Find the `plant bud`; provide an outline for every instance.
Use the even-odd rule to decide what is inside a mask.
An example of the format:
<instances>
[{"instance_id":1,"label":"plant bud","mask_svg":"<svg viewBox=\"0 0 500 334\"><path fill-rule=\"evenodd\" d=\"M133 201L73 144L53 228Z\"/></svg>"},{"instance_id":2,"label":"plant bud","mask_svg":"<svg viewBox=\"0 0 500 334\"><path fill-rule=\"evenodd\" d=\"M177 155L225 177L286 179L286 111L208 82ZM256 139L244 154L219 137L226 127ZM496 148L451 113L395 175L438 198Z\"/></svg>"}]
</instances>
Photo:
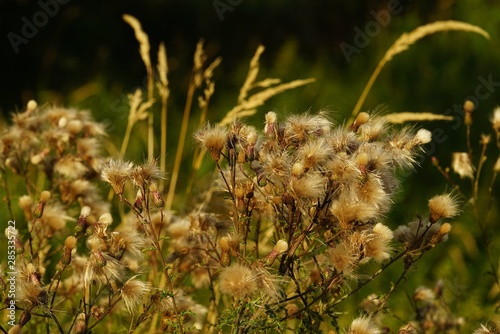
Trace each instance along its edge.
<instances>
[{"instance_id":1,"label":"plant bud","mask_svg":"<svg viewBox=\"0 0 500 334\"><path fill-rule=\"evenodd\" d=\"M38 204L33 213L33 216L36 218L40 218L43 216L43 212L46 204L48 200L49 200L51 195L49 191L42 191Z\"/></svg>"}]
</instances>

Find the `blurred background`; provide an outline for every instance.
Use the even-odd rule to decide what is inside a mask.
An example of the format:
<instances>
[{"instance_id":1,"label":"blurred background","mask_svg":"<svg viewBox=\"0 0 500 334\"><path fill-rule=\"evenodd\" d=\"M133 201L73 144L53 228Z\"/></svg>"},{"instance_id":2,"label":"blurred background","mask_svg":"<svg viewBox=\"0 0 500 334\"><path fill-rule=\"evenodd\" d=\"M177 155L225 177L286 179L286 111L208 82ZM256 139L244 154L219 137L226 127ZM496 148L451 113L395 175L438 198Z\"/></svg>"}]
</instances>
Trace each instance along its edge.
<instances>
[{"instance_id":1,"label":"blurred background","mask_svg":"<svg viewBox=\"0 0 500 334\"><path fill-rule=\"evenodd\" d=\"M121 19L125 12L139 19L150 40L152 59L155 64L158 44L165 41L168 56L170 89L168 142L175 143L180 127L195 46L199 39L204 39L209 62L220 56L223 62L214 73L215 93L210 105L208 120L216 123L236 104L239 90L246 76L248 64L258 45L263 44L267 50L262 54L259 78L281 78L284 82L296 79L316 78L316 82L274 97L247 121L261 126L266 111L272 110L281 115L307 111L329 110L332 119L340 123L350 114L368 79L385 52L400 35L421 25L439 20L458 20L477 25L489 32L491 39L487 40L479 35L462 32L440 33L424 38L386 65L368 96L363 111L383 107L384 112L429 112L454 115L455 121L415 124L439 134L427 148L415 172L402 174L403 183L388 224L393 228L412 219L419 213L426 213L427 198L452 188L432 165L430 157L437 156L443 166L449 166L452 151L466 151L465 128L457 125L462 119L460 107L466 99L477 99L471 142L477 154L480 133L491 133L490 114L500 101L500 4L495 0L339 1L276 0L267 2L252 0L113 1L43 0L0 0L0 28L2 36L0 44L0 128L8 124L11 112L23 109L28 100L90 109L96 119L108 124L110 146L119 147L127 122L127 94L146 86L146 73L132 29ZM496 300L490 290L492 283L477 222L472 219L464 198L464 215L455 222L450 241L427 254L389 307L406 309L406 315L393 311L403 318L411 317L412 304L408 297L418 285L433 286L439 278L445 282L452 312L468 318L472 327L479 321L494 318ZM146 156L146 126L136 126L126 158L139 162ZM498 149L490 145L481 186L487 199L492 167L498 155ZM360 298L373 291L388 291L390 281L394 279L388 274L360 292ZM497 210L490 222L493 254L498 254L499 224ZM193 105L191 133L198 123L199 109ZM184 164L190 164L193 142L188 140ZM173 163L175 144L167 149L169 169ZM470 184L462 181L464 193L470 193ZM178 190L186 184L186 174L179 182ZM381 21L382 13L390 13L385 22ZM393 268L393 274L398 275L402 268ZM178 204L177 211L188 209Z\"/></svg>"}]
</instances>

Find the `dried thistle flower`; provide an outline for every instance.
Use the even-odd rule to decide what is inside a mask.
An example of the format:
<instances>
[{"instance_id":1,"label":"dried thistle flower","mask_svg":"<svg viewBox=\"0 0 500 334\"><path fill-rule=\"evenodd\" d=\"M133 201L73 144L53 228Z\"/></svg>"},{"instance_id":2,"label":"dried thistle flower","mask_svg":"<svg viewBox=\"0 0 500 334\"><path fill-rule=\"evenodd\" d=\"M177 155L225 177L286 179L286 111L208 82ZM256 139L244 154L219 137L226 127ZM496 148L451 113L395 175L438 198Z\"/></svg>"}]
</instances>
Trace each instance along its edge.
<instances>
[{"instance_id":1,"label":"dried thistle flower","mask_svg":"<svg viewBox=\"0 0 500 334\"><path fill-rule=\"evenodd\" d=\"M131 176L132 180L136 187L142 189L143 187L147 189L147 188L151 183L155 183L164 178L164 174L157 165L156 160L149 160L142 164L143 165L136 166L132 172Z\"/></svg>"},{"instance_id":2,"label":"dried thistle flower","mask_svg":"<svg viewBox=\"0 0 500 334\"><path fill-rule=\"evenodd\" d=\"M493 328L493 327L494 326L481 324L479 328L475 329L473 332L473 334L498 334L499 332L499 331L498 327Z\"/></svg>"},{"instance_id":3,"label":"dried thistle flower","mask_svg":"<svg viewBox=\"0 0 500 334\"><path fill-rule=\"evenodd\" d=\"M379 328L375 325L371 317L366 316L362 316L353 320L347 332L347 334L380 334L381 332Z\"/></svg>"},{"instance_id":4,"label":"dried thistle flower","mask_svg":"<svg viewBox=\"0 0 500 334\"><path fill-rule=\"evenodd\" d=\"M82 162L80 158L70 155L66 155L56 162L54 166L54 171L65 177L72 179L76 179L82 177L86 173L88 169Z\"/></svg>"},{"instance_id":5,"label":"dried thistle flower","mask_svg":"<svg viewBox=\"0 0 500 334\"><path fill-rule=\"evenodd\" d=\"M353 253L351 248L345 242L341 242L336 245L328 250L328 259L331 264L335 270L339 273L343 273L347 277L355 277L354 271L357 266L357 254Z\"/></svg>"},{"instance_id":6,"label":"dried thistle flower","mask_svg":"<svg viewBox=\"0 0 500 334\"><path fill-rule=\"evenodd\" d=\"M115 193L119 195L123 194L126 180L131 176L133 165L131 162L125 162L121 160L111 160L102 168L101 176L103 180L111 185Z\"/></svg>"},{"instance_id":7,"label":"dried thistle flower","mask_svg":"<svg viewBox=\"0 0 500 334\"><path fill-rule=\"evenodd\" d=\"M447 193L449 194L437 195L431 198L428 203L429 208L430 212L430 216L429 220L432 224L443 218L451 218L455 216L460 212L457 199L451 193Z\"/></svg>"},{"instance_id":8,"label":"dried thistle flower","mask_svg":"<svg viewBox=\"0 0 500 334\"><path fill-rule=\"evenodd\" d=\"M228 139L229 132L225 127L217 126L211 127L208 123L204 128L195 133L194 137L196 141L198 141L203 148L207 149L207 150L214 161L219 161L221 153L226 146Z\"/></svg>"},{"instance_id":9,"label":"dried thistle flower","mask_svg":"<svg viewBox=\"0 0 500 334\"><path fill-rule=\"evenodd\" d=\"M253 273L251 269L243 265L237 263L223 269L220 274L219 280L219 284L221 292L232 296L235 298L241 298L253 295L258 291L257 275Z\"/></svg>"},{"instance_id":10,"label":"dried thistle flower","mask_svg":"<svg viewBox=\"0 0 500 334\"><path fill-rule=\"evenodd\" d=\"M365 246L365 256L373 258L377 262L382 262L390 257L390 252L391 248L390 243L393 238L393 232L386 226L378 222L372 229L369 240Z\"/></svg>"},{"instance_id":11,"label":"dried thistle flower","mask_svg":"<svg viewBox=\"0 0 500 334\"><path fill-rule=\"evenodd\" d=\"M454 172L460 175L461 178L468 178L472 179L474 176L474 171L475 169L470 159L469 155L465 152L454 152L452 155L452 161L451 166Z\"/></svg>"},{"instance_id":12,"label":"dried thistle flower","mask_svg":"<svg viewBox=\"0 0 500 334\"><path fill-rule=\"evenodd\" d=\"M125 267L121 262L105 253L104 253L99 250L93 250L85 266L84 278L84 286L87 287L94 282L98 282L102 284L107 284L114 281L120 282L124 279Z\"/></svg>"},{"instance_id":13,"label":"dried thistle flower","mask_svg":"<svg viewBox=\"0 0 500 334\"><path fill-rule=\"evenodd\" d=\"M493 111L492 115L490 119L494 130L497 134L500 133L500 107L496 107Z\"/></svg>"},{"instance_id":14,"label":"dried thistle flower","mask_svg":"<svg viewBox=\"0 0 500 334\"><path fill-rule=\"evenodd\" d=\"M137 310L144 298L150 290L150 284L146 283L141 280L136 278L138 276L134 276L127 281L120 290L120 294L124 302L127 309L130 314L134 314L139 310Z\"/></svg>"}]
</instances>

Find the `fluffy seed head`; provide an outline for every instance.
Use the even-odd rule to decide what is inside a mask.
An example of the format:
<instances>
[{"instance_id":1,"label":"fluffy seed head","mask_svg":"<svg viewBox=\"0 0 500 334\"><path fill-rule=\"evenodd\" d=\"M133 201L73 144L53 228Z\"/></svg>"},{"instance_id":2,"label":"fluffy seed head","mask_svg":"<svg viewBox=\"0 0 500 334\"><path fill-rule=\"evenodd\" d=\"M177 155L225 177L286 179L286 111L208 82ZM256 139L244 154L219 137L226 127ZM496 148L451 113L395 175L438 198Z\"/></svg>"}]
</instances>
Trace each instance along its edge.
<instances>
[{"instance_id":1,"label":"fluffy seed head","mask_svg":"<svg viewBox=\"0 0 500 334\"><path fill-rule=\"evenodd\" d=\"M101 176L103 180L111 185L115 193L119 195L124 192L125 182L130 176L132 170L133 164L130 162L125 162L121 160L111 160L103 167L102 171Z\"/></svg>"},{"instance_id":2,"label":"fluffy seed head","mask_svg":"<svg viewBox=\"0 0 500 334\"><path fill-rule=\"evenodd\" d=\"M454 152L452 155L452 161L451 166L454 172L460 175L461 178L468 178L472 179L474 176L474 166L473 166L468 154L464 152Z\"/></svg>"},{"instance_id":3,"label":"fluffy seed head","mask_svg":"<svg viewBox=\"0 0 500 334\"><path fill-rule=\"evenodd\" d=\"M350 249L345 243L346 242L342 242L332 247L328 252L329 258L328 258L333 267L338 273L342 273L346 276L353 276L353 272L355 268L356 264L356 256L352 253Z\"/></svg>"},{"instance_id":4,"label":"fluffy seed head","mask_svg":"<svg viewBox=\"0 0 500 334\"><path fill-rule=\"evenodd\" d=\"M480 327L474 330L473 334L495 334L499 332L495 330L488 327L487 325L481 324Z\"/></svg>"},{"instance_id":5,"label":"fluffy seed head","mask_svg":"<svg viewBox=\"0 0 500 334\"><path fill-rule=\"evenodd\" d=\"M88 206L84 206L82 208L81 207L80 216L85 217L89 216L90 212L91 212L91 208Z\"/></svg>"},{"instance_id":6,"label":"fluffy seed head","mask_svg":"<svg viewBox=\"0 0 500 334\"><path fill-rule=\"evenodd\" d=\"M37 107L38 106L36 101L34 100L29 100L27 104L27 111L30 112L34 111Z\"/></svg>"},{"instance_id":7,"label":"fluffy seed head","mask_svg":"<svg viewBox=\"0 0 500 334\"><path fill-rule=\"evenodd\" d=\"M429 208L430 212L430 222L434 223L443 218L450 218L456 216L459 212L458 204L456 198L450 194L437 195L431 198L428 203Z\"/></svg>"},{"instance_id":8,"label":"fluffy seed head","mask_svg":"<svg viewBox=\"0 0 500 334\"><path fill-rule=\"evenodd\" d=\"M500 107L496 107L493 112L493 114L491 118L491 121L493 128L497 133L500 132Z\"/></svg>"},{"instance_id":9,"label":"fluffy seed head","mask_svg":"<svg viewBox=\"0 0 500 334\"><path fill-rule=\"evenodd\" d=\"M31 197L27 195L24 195L20 197L18 203L19 203L19 207L24 211L31 211L32 205L33 205L33 201Z\"/></svg>"},{"instance_id":10,"label":"fluffy seed head","mask_svg":"<svg viewBox=\"0 0 500 334\"><path fill-rule=\"evenodd\" d=\"M372 320L372 318L367 316L362 316L355 319L354 319L349 328L347 333L350 334L379 334L381 333L380 329L376 326Z\"/></svg>"},{"instance_id":11,"label":"fluffy seed head","mask_svg":"<svg viewBox=\"0 0 500 334\"><path fill-rule=\"evenodd\" d=\"M241 298L252 295L258 291L258 287L256 277L252 270L245 266L244 266L237 263L225 268L221 272L219 280L220 282L220 288L221 292L232 296L236 298Z\"/></svg>"},{"instance_id":12,"label":"fluffy seed head","mask_svg":"<svg viewBox=\"0 0 500 334\"><path fill-rule=\"evenodd\" d=\"M206 148L209 153L214 161L219 161L220 157L222 151L225 147L228 141L228 130L224 127L218 126L210 127L208 124L205 128L199 131L195 135L195 139L200 143L202 147Z\"/></svg>"},{"instance_id":13,"label":"fluffy seed head","mask_svg":"<svg viewBox=\"0 0 500 334\"><path fill-rule=\"evenodd\" d=\"M82 177L87 171L87 167L82 163L81 159L70 155L68 155L61 158L54 166L54 170L59 174L65 177L72 179L76 179Z\"/></svg>"},{"instance_id":14,"label":"fluffy seed head","mask_svg":"<svg viewBox=\"0 0 500 334\"><path fill-rule=\"evenodd\" d=\"M429 130L423 129L419 129L416 134L414 139L421 145L424 144L429 143L432 139L432 134Z\"/></svg>"},{"instance_id":15,"label":"fluffy seed head","mask_svg":"<svg viewBox=\"0 0 500 334\"><path fill-rule=\"evenodd\" d=\"M282 239L278 240L275 246L274 245L274 250L280 253L286 252L288 249L288 243L284 240L280 240Z\"/></svg>"},{"instance_id":16,"label":"fluffy seed head","mask_svg":"<svg viewBox=\"0 0 500 334\"><path fill-rule=\"evenodd\" d=\"M381 262L390 257L390 252L391 248L390 243L393 238L393 231L386 226L380 223L377 223L372 230L371 236L365 246L365 253L367 257L371 257L377 262Z\"/></svg>"},{"instance_id":17,"label":"fluffy seed head","mask_svg":"<svg viewBox=\"0 0 500 334\"><path fill-rule=\"evenodd\" d=\"M51 197L51 193L48 191L42 191L40 197L40 202L45 203L43 204L47 203L47 202L50 198Z\"/></svg>"},{"instance_id":18,"label":"fluffy seed head","mask_svg":"<svg viewBox=\"0 0 500 334\"><path fill-rule=\"evenodd\" d=\"M150 286L146 283L141 280L135 278L135 276L126 282L120 291L122 297L124 302L127 309L130 314L134 314L137 312L140 305L143 299L150 290Z\"/></svg>"},{"instance_id":19,"label":"fluffy seed head","mask_svg":"<svg viewBox=\"0 0 500 334\"><path fill-rule=\"evenodd\" d=\"M146 186L161 179L164 179L164 176L157 164L155 160L150 160L137 167L133 170L131 175L133 183L138 187Z\"/></svg>"}]
</instances>

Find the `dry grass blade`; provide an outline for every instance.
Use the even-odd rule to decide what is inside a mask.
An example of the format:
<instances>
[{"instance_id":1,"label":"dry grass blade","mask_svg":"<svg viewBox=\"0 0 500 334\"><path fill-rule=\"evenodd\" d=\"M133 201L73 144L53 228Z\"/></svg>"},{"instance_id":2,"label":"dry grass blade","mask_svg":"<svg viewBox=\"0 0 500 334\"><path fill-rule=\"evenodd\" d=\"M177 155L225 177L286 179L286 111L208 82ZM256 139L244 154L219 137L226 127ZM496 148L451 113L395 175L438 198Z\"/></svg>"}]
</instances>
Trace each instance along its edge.
<instances>
[{"instance_id":1,"label":"dry grass blade","mask_svg":"<svg viewBox=\"0 0 500 334\"><path fill-rule=\"evenodd\" d=\"M136 122L146 119L148 116L147 110L153 105L155 99L150 99L144 102L143 101L142 91L138 88L133 94L129 94L128 97L130 108L128 120L127 127L122 143L120 151L120 158L123 158L127 148L131 133L133 127Z\"/></svg>"},{"instance_id":2,"label":"dry grass blade","mask_svg":"<svg viewBox=\"0 0 500 334\"><path fill-rule=\"evenodd\" d=\"M164 43L162 42L159 47L158 54L158 62L157 67L159 78L157 83L157 87L161 98L161 124L160 163L160 170L164 173L166 170L166 158L167 136L167 102L170 92L168 85L168 66L166 49ZM164 187L164 178L160 182L160 191L163 191Z\"/></svg>"},{"instance_id":3,"label":"dry grass blade","mask_svg":"<svg viewBox=\"0 0 500 334\"><path fill-rule=\"evenodd\" d=\"M256 93L247 100L240 101L238 105L232 108L218 124L218 125L223 126L227 125L237 119L255 114L256 108L262 105L270 98L284 91L305 85L315 81L313 78L309 78L310 79L296 80L271 87Z\"/></svg>"},{"instance_id":4,"label":"dry grass blade","mask_svg":"<svg viewBox=\"0 0 500 334\"><path fill-rule=\"evenodd\" d=\"M450 20L448 21L439 21L419 27L409 33L403 33L396 41L386 53L384 56L385 62L389 61L396 55L405 51L413 44L424 37L433 34L437 32L453 30L458 31L473 32L482 35L487 39L491 38L486 31L479 27L468 23Z\"/></svg>"},{"instance_id":5,"label":"dry grass blade","mask_svg":"<svg viewBox=\"0 0 500 334\"><path fill-rule=\"evenodd\" d=\"M438 32L451 30L477 33L488 39L489 39L489 34L481 28L477 26L463 22L450 20L448 21L439 21L418 27L410 33L403 33L387 51L372 74L354 108L350 118L346 125L348 126L352 123L359 112L374 82L385 65L387 63L396 55L408 49L413 44L424 37Z\"/></svg>"},{"instance_id":6,"label":"dry grass blade","mask_svg":"<svg viewBox=\"0 0 500 334\"><path fill-rule=\"evenodd\" d=\"M143 31L140 22L134 17L125 13L122 17L124 21L128 23L134 30L135 36L140 45L140 49L139 49L141 57L146 67L149 69L151 68L150 51L150 47L148 35Z\"/></svg>"},{"instance_id":7,"label":"dry grass blade","mask_svg":"<svg viewBox=\"0 0 500 334\"><path fill-rule=\"evenodd\" d=\"M133 29L137 40L139 42L140 48L139 47L140 54L147 71L148 83L147 87L148 93L148 99L151 100L153 99L154 82L153 75L153 69L151 64L150 53L150 45L148 36L142 29L140 22L134 17L125 13L122 17L124 21L128 23ZM154 152L154 142L153 115L151 112L148 116L148 159L152 159Z\"/></svg>"},{"instance_id":8,"label":"dry grass blade","mask_svg":"<svg viewBox=\"0 0 500 334\"><path fill-rule=\"evenodd\" d=\"M431 113L425 112L421 113L409 112L401 112L397 113L393 113L389 114L383 116L386 121L390 123L397 124L413 121L429 121L444 120L449 121L453 120L453 116L449 116Z\"/></svg>"},{"instance_id":9,"label":"dry grass blade","mask_svg":"<svg viewBox=\"0 0 500 334\"><path fill-rule=\"evenodd\" d=\"M164 95L164 90L169 88L168 87L168 80L167 76L168 72L168 67L166 50L165 45L162 41L159 46L158 55L158 62L157 66L159 77L158 88L160 92L161 95Z\"/></svg>"},{"instance_id":10,"label":"dry grass blade","mask_svg":"<svg viewBox=\"0 0 500 334\"><path fill-rule=\"evenodd\" d=\"M250 62L250 66L248 74L246 79L243 85L240 90L240 93L238 99L240 103L245 100L248 94L249 90L253 88L253 85L257 77L259 70L259 62L260 56L265 50L264 46L260 45L259 46Z\"/></svg>"}]
</instances>

